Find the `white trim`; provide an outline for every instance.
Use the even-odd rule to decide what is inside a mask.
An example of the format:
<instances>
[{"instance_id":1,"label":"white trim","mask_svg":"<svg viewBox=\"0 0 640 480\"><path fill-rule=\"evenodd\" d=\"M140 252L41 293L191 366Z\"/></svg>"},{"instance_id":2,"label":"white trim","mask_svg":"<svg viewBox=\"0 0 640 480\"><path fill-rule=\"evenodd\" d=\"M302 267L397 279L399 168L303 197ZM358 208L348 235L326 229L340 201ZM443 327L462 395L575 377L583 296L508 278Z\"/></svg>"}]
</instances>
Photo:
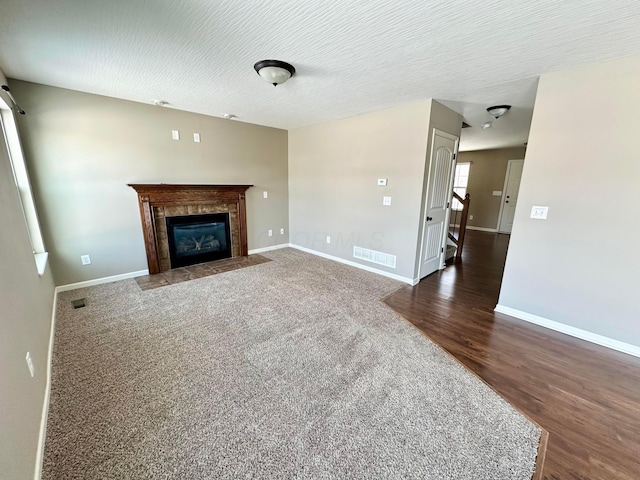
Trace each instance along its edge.
<instances>
[{"instance_id":1,"label":"white trim","mask_svg":"<svg viewBox=\"0 0 640 480\"><path fill-rule=\"evenodd\" d=\"M143 270L101 278L59 286L56 288L57 292L61 292L83 288L117 281L147 275L149 274L149 269Z\"/></svg>"},{"instance_id":2,"label":"white trim","mask_svg":"<svg viewBox=\"0 0 640 480\"><path fill-rule=\"evenodd\" d=\"M295 249L341 263L390 278L406 283L413 286L419 282L414 279L383 271L379 269L364 265L338 257L304 247L293 244L289 244L288 246Z\"/></svg>"},{"instance_id":3,"label":"white trim","mask_svg":"<svg viewBox=\"0 0 640 480\"><path fill-rule=\"evenodd\" d=\"M467 225L466 229L470 230L481 231L486 232L497 233L497 229L493 228L489 228L472 226Z\"/></svg>"},{"instance_id":4,"label":"white trim","mask_svg":"<svg viewBox=\"0 0 640 480\"><path fill-rule=\"evenodd\" d=\"M482 231L494 233L497 233L497 230L492 228L480 227L467 225L465 229L471 230ZM460 224L449 224L450 229L451 228L460 228Z\"/></svg>"},{"instance_id":5,"label":"white trim","mask_svg":"<svg viewBox=\"0 0 640 480\"><path fill-rule=\"evenodd\" d=\"M45 252L45 248L38 213L35 204L32 186L25 158L20 134L17 126L16 115L12 109L0 108L0 130L3 132L9 156L9 160L12 170L31 244L33 251L39 253ZM5 102L0 107L7 106Z\"/></svg>"},{"instance_id":6,"label":"white trim","mask_svg":"<svg viewBox=\"0 0 640 480\"><path fill-rule=\"evenodd\" d=\"M640 357L640 346L630 344L594 333L529 313L498 304L493 311L501 313L565 334L596 344L621 352L634 356Z\"/></svg>"},{"instance_id":7,"label":"white trim","mask_svg":"<svg viewBox=\"0 0 640 480\"><path fill-rule=\"evenodd\" d=\"M249 255L261 253L280 249L289 247L291 245L287 243L283 243L285 244L282 244L266 247L249 250L248 253Z\"/></svg>"},{"instance_id":8,"label":"white trim","mask_svg":"<svg viewBox=\"0 0 640 480\"><path fill-rule=\"evenodd\" d=\"M35 253L34 256L38 274L39 276L43 276L45 272L47 264L48 256L48 252L44 252L40 253Z\"/></svg>"},{"instance_id":9,"label":"white trim","mask_svg":"<svg viewBox=\"0 0 640 480\"><path fill-rule=\"evenodd\" d=\"M34 474L34 480L41 480L43 465L43 458L46 435L46 431L50 398L53 348L55 328L55 318L57 306L58 291L57 287L54 291L54 295L50 331L50 335L48 348L47 365L46 381L41 418L36 456L36 462Z\"/></svg>"}]
</instances>

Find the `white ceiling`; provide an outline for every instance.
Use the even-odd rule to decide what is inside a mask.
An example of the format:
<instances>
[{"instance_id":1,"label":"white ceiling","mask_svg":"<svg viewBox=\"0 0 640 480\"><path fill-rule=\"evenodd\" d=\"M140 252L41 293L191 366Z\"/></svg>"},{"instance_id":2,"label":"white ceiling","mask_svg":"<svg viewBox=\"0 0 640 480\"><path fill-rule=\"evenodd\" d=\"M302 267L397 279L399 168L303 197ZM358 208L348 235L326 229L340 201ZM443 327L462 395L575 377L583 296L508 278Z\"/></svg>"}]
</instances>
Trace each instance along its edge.
<instances>
[{"instance_id":1,"label":"white ceiling","mask_svg":"<svg viewBox=\"0 0 640 480\"><path fill-rule=\"evenodd\" d=\"M308 0L2 0L0 19L0 66L8 77L146 103L156 99L168 100L173 108L216 116L232 113L241 121L288 129L349 116L427 98L436 98L462 113L473 128L464 130L461 146L464 150L519 145L526 141L538 74L572 66L640 53L640 1L636 0L437 0ZM275 88L255 74L253 63L270 57L293 63L298 73L288 82ZM489 130L480 130L480 125L491 118L484 108L504 102L515 106Z\"/></svg>"}]
</instances>

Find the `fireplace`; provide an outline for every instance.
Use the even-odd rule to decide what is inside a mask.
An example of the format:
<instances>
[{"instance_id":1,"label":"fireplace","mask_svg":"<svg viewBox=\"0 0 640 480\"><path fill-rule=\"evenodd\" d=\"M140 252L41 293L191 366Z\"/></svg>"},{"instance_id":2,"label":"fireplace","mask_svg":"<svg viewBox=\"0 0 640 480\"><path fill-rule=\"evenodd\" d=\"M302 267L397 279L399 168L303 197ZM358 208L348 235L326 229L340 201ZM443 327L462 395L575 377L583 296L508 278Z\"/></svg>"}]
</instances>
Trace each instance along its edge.
<instances>
[{"instance_id":1,"label":"fireplace","mask_svg":"<svg viewBox=\"0 0 640 480\"><path fill-rule=\"evenodd\" d=\"M171 267L176 268L231 257L231 243L228 213L216 213L218 214L196 215L165 217L166 223Z\"/></svg>"},{"instance_id":2,"label":"fireplace","mask_svg":"<svg viewBox=\"0 0 640 480\"><path fill-rule=\"evenodd\" d=\"M245 192L252 185L182 185L160 184L129 184L137 191L144 240L150 275L167 271L175 268L218 259L248 255ZM224 234L220 229L225 221Z\"/></svg>"}]
</instances>

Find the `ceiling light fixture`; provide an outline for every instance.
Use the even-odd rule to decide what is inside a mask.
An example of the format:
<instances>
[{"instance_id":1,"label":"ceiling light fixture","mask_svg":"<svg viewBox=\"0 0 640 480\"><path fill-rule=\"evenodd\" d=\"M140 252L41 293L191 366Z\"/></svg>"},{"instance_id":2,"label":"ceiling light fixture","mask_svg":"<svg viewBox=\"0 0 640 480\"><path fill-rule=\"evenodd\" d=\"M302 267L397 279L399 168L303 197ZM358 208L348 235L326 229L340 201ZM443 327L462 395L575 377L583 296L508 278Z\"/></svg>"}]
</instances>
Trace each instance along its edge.
<instances>
[{"instance_id":1,"label":"ceiling light fixture","mask_svg":"<svg viewBox=\"0 0 640 480\"><path fill-rule=\"evenodd\" d=\"M291 65L285 62L277 60L263 60L255 63L254 68L259 75L264 79L275 86L286 82L289 78L295 74L295 68Z\"/></svg>"},{"instance_id":2,"label":"ceiling light fixture","mask_svg":"<svg viewBox=\"0 0 640 480\"><path fill-rule=\"evenodd\" d=\"M511 107L511 105L496 105L498 106L494 106L487 108L488 113L491 114L494 118L498 119L509 111Z\"/></svg>"},{"instance_id":3,"label":"ceiling light fixture","mask_svg":"<svg viewBox=\"0 0 640 480\"><path fill-rule=\"evenodd\" d=\"M237 118L237 115L229 113L227 113L222 116L226 119L229 120L230 120L234 118Z\"/></svg>"},{"instance_id":4,"label":"ceiling light fixture","mask_svg":"<svg viewBox=\"0 0 640 480\"><path fill-rule=\"evenodd\" d=\"M152 101L154 105L163 107L164 106L169 105L169 102L164 100L158 100L154 99Z\"/></svg>"},{"instance_id":5,"label":"ceiling light fixture","mask_svg":"<svg viewBox=\"0 0 640 480\"><path fill-rule=\"evenodd\" d=\"M487 129L492 127L492 122L486 122L482 124L482 129Z\"/></svg>"}]
</instances>

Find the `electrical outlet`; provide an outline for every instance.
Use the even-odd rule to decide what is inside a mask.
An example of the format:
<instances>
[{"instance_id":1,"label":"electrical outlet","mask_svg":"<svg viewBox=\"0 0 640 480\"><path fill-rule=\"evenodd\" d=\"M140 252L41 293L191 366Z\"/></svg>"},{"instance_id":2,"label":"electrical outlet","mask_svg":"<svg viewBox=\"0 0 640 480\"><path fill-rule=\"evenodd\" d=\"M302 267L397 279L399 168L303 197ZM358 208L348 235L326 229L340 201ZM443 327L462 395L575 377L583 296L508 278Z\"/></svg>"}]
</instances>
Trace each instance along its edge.
<instances>
[{"instance_id":1,"label":"electrical outlet","mask_svg":"<svg viewBox=\"0 0 640 480\"><path fill-rule=\"evenodd\" d=\"M281 227L280 232L281 235L285 234L285 230L286 229L282 228Z\"/></svg>"},{"instance_id":2,"label":"electrical outlet","mask_svg":"<svg viewBox=\"0 0 640 480\"><path fill-rule=\"evenodd\" d=\"M273 236L273 230L269 229L271 230L268 230L268 235L269 237Z\"/></svg>"},{"instance_id":3,"label":"electrical outlet","mask_svg":"<svg viewBox=\"0 0 640 480\"><path fill-rule=\"evenodd\" d=\"M263 191L263 198L266 199L268 198L268 193L267 191Z\"/></svg>"},{"instance_id":4,"label":"electrical outlet","mask_svg":"<svg viewBox=\"0 0 640 480\"><path fill-rule=\"evenodd\" d=\"M89 255L88 254L86 255L81 255L81 259L82 265L89 265L92 263Z\"/></svg>"},{"instance_id":5,"label":"electrical outlet","mask_svg":"<svg viewBox=\"0 0 640 480\"><path fill-rule=\"evenodd\" d=\"M469 215L469 220L473 220L474 218L474 216L473 215Z\"/></svg>"},{"instance_id":6,"label":"electrical outlet","mask_svg":"<svg viewBox=\"0 0 640 480\"><path fill-rule=\"evenodd\" d=\"M30 352L27 352L26 355L26 361L30 374L33 379L34 376L34 366L31 357Z\"/></svg>"},{"instance_id":7,"label":"electrical outlet","mask_svg":"<svg viewBox=\"0 0 640 480\"><path fill-rule=\"evenodd\" d=\"M172 139L174 140L178 140L180 139L180 135L178 130L172 130Z\"/></svg>"},{"instance_id":8,"label":"electrical outlet","mask_svg":"<svg viewBox=\"0 0 640 480\"><path fill-rule=\"evenodd\" d=\"M386 206L390 206L391 204L391 197L389 196L384 196L383 199L383 205Z\"/></svg>"},{"instance_id":9,"label":"electrical outlet","mask_svg":"<svg viewBox=\"0 0 640 480\"><path fill-rule=\"evenodd\" d=\"M332 237L328 236L326 238L326 243L330 244L331 242L331 238Z\"/></svg>"}]
</instances>

